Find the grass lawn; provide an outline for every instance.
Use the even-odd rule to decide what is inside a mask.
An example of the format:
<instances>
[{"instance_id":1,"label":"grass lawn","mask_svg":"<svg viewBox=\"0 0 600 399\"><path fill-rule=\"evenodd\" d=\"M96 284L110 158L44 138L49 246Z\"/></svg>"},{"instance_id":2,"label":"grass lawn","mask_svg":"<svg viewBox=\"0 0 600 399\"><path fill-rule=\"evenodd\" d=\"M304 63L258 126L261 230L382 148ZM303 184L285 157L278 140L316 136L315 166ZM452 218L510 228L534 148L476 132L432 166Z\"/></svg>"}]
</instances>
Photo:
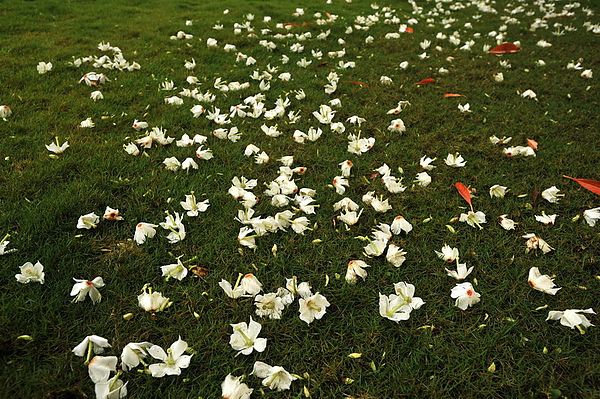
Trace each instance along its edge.
<instances>
[{"instance_id":1,"label":"grass lawn","mask_svg":"<svg viewBox=\"0 0 600 399\"><path fill-rule=\"evenodd\" d=\"M111 1L0 1L0 107L0 138L0 301L0 398L103 398L101 385L119 369L130 398L219 398L226 375L239 376L257 398L390 398L394 397L591 398L600 397L600 342L596 314L547 321L551 311L599 309L600 265L600 197L563 176L599 180L600 143L598 83L600 72L600 10L594 1L369 2L319 1ZM92 334L106 339L110 345L89 365L72 350ZM251 347L255 338L238 325L251 319L262 325L259 337L268 340L245 356L232 347L230 338ZM555 295L533 289L528 282L531 267L555 280ZM162 309L143 310L137 298L145 291L161 292L171 303ZM119 355L129 343L151 342L139 353L144 362L129 369ZM177 367L160 358L158 346L167 350L180 337L188 346ZM496 56L488 51L505 42L518 44L518 52ZM473 270L460 282L447 274L461 263ZM356 224L349 209L333 209L345 197L358 206ZM36 271L22 265L39 261L45 274L43 285L35 281ZM180 204L192 195L201 208L194 216ZM472 210L486 215L478 224L460 221ZM105 207L117 208L123 220L104 220ZM446 245L459 251L458 258L436 255ZM290 293L292 277L312 288ZM155 235L143 238L141 222L154 225ZM543 276L532 285L548 291L553 285ZM257 370L257 362L283 367L290 375L278 369ZM504 196L489 194L494 184L508 188ZM463 183L472 209L454 184ZM463 287L466 297L456 300L450 293ZM100 377L97 364L114 362ZM244 177L254 183L232 185ZM452 164L449 155L466 161ZM228 296L223 279L233 286Z\"/></svg>"}]
</instances>

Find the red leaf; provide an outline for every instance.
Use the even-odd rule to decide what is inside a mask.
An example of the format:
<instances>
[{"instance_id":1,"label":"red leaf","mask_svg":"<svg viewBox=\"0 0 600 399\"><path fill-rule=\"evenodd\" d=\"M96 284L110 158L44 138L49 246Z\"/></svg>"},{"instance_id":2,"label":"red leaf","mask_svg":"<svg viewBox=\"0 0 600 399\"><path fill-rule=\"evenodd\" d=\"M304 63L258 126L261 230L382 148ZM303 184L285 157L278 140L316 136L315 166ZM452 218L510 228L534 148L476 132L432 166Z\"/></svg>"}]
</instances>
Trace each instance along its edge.
<instances>
[{"instance_id":1,"label":"red leaf","mask_svg":"<svg viewBox=\"0 0 600 399\"><path fill-rule=\"evenodd\" d=\"M445 96L443 97L448 98L457 97L461 97L464 95L452 93L448 93L443 95Z\"/></svg>"},{"instance_id":2,"label":"red leaf","mask_svg":"<svg viewBox=\"0 0 600 399\"><path fill-rule=\"evenodd\" d=\"M435 82L435 79L429 78L427 79L425 79L417 83L417 85L426 84L432 83Z\"/></svg>"},{"instance_id":3,"label":"red leaf","mask_svg":"<svg viewBox=\"0 0 600 399\"><path fill-rule=\"evenodd\" d=\"M471 209L471 211L474 211L472 205L470 192L469 189L462 183L458 182L454 184L454 185L459 193L465 200L469 205Z\"/></svg>"},{"instance_id":4,"label":"red leaf","mask_svg":"<svg viewBox=\"0 0 600 399\"><path fill-rule=\"evenodd\" d=\"M409 33L414 33L414 29L412 27L408 27L404 30Z\"/></svg>"},{"instance_id":5,"label":"red leaf","mask_svg":"<svg viewBox=\"0 0 600 399\"><path fill-rule=\"evenodd\" d=\"M309 22L303 22L302 25L302 27L305 27L311 25L311 23Z\"/></svg>"},{"instance_id":6,"label":"red leaf","mask_svg":"<svg viewBox=\"0 0 600 399\"><path fill-rule=\"evenodd\" d=\"M573 180L580 184L581 186L594 193L600 195L600 181L593 180L589 179L578 179L563 175L563 177Z\"/></svg>"},{"instance_id":7,"label":"red leaf","mask_svg":"<svg viewBox=\"0 0 600 399\"><path fill-rule=\"evenodd\" d=\"M288 22L283 24L285 25L283 26L291 26L298 27L300 26L294 23Z\"/></svg>"},{"instance_id":8,"label":"red leaf","mask_svg":"<svg viewBox=\"0 0 600 399\"><path fill-rule=\"evenodd\" d=\"M354 84L359 85L363 87L369 87L368 85L358 81L343 81L346 83Z\"/></svg>"},{"instance_id":9,"label":"red leaf","mask_svg":"<svg viewBox=\"0 0 600 399\"><path fill-rule=\"evenodd\" d=\"M488 53L495 54L505 54L516 53L520 51L519 47L512 43L504 43L502 44L497 46L490 50Z\"/></svg>"},{"instance_id":10,"label":"red leaf","mask_svg":"<svg viewBox=\"0 0 600 399\"><path fill-rule=\"evenodd\" d=\"M532 139L527 139L528 146L535 150L538 150L538 145L537 141L536 141Z\"/></svg>"}]
</instances>

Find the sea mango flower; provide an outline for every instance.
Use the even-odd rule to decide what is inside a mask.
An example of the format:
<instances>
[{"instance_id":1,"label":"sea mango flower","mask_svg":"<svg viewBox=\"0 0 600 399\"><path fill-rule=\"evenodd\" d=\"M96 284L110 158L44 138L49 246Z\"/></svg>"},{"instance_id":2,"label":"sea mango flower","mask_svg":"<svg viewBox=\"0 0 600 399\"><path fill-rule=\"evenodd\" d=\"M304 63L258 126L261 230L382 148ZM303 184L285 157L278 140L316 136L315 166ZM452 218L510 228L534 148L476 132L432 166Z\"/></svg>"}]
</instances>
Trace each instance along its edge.
<instances>
[{"instance_id":1,"label":"sea mango flower","mask_svg":"<svg viewBox=\"0 0 600 399\"><path fill-rule=\"evenodd\" d=\"M99 291L98 288L104 287L104 283L102 277L96 277L91 281L72 278L76 282L72 288L70 295L72 296L76 296L73 301L76 302L80 302L84 301L88 294L94 304L101 301L102 296Z\"/></svg>"},{"instance_id":2,"label":"sea mango flower","mask_svg":"<svg viewBox=\"0 0 600 399\"><path fill-rule=\"evenodd\" d=\"M594 326L582 313L592 314L596 314L591 307L585 310L575 309L568 309L564 311L550 311L546 320L559 320L562 325L569 327L572 329L577 328L581 334L584 334L587 327Z\"/></svg>"},{"instance_id":3,"label":"sea mango flower","mask_svg":"<svg viewBox=\"0 0 600 399\"><path fill-rule=\"evenodd\" d=\"M167 351L156 344L148 349L148 353L154 358L163 362L149 365L149 369L153 377L161 378L166 375L181 375L181 368L187 368L189 365L193 355L183 355L189 345L179 337L179 339L173 343Z\"/></svg>"},{"instance_id":4,"label":"sea mango flower","mask_svg":"<svg viewBox=\"0 0 600 399\"><path fill-rule=\"evenodd\" d=\"M456 285L451 291L451 297L456 299L455 305L462 310L466 310L468 307L472 306L480 301L480 294L475 291L471 283L465 282Z\"/></svg>"},{"instance_id":5,"label":"sea mango flower","mask_svg":"<svg viewBox=\"0 0 600 399\"><path fill-rule=\"evenodd\" d=\"M556 287L551 277L547 275L542 275L537 267L532 267L529 271L528 283L533 289L553 295L555 295L557 291L562 288L553 288Z\"/></svg>"},{"instance_id":6,"label":"sea mango flower","mask_svg":"<svg viewBox=\"0 0 600 399\"><path fill-rule=\"evenodd\" d=\"M287 372L282 366L271 366L265 363L256 360L253 367L253 370L251 374L263 379L262 384L268 387L272 390L275 390L279 392L285 390L290 389L291 383L298 378Z\"/></svg>"},{"instance_id":7,"label":"sea mango flower","mask_svg":"<svg viewBox=\"0 0 600 399\"><path fill-rule=\"evenodd\" d=\"M44 283L45 274L43 270L43 265L38 261L34 266L31 262L27 262L20 267L20 274L16 274L15 277L18 282L26 284L32 282L38 282L43 285Z\"/></svg>"}]
</instances>

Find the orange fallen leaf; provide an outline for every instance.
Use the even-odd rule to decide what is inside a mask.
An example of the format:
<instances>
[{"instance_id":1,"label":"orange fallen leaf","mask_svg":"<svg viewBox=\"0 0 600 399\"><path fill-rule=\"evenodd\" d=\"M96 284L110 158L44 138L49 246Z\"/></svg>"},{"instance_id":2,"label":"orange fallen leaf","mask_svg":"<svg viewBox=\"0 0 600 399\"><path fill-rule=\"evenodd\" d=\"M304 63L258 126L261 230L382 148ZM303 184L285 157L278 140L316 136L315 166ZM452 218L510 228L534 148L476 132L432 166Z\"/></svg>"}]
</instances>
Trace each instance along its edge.
<instances>
[{"instance_id":1,"label":"orange fallen leaf","mask_svg":"<svg viewBox=\"0 0 600 399\"><path fill-rule=\"evenodd\" d=\"M527 139L528 146L533 149L536 150L538 150L538 145L537 141L536 141L532 139Z\"/></svg>"},{"instance_id":2,"label":"orange fallen leaf","mask_svg":"<svg viewBox=\"0 0 600 399\"><path fill-rule=\"evenodd\" d=\"M452 93L448 93L443 95L445 96L443 97L448 98L457 97L461 97L464 95Z\"/></svg>"},{"instance_id":3,"label":"orange fallen leaf","mask_svg":"<svg viewBox=\"0 0 600 399\"><path fill-rule=\"evenodd\" d=\"M317 63L317 67L322 67L327 65L329 63L326 61L324 61L322 62L318 64Z\"/></svg>"},{"instance_id":4,"label":"orange fallen leaf","mask_svg":"<svg viewBox=\"0 0 600 399\"><path fill-rule=\"evenodd\" d=\"M593 180L589 179L582 179L574 178L564 175L562 176L564 177L573 180L580 184L581 186L594 193L600 195L600 181Z\"/></svg>"},{"instance_id":5,"label":"orange fallen leaf","mask_svg":"<svg viewBox=\"0 0 600 399\"><path fill-rule=\"evenodd\" d=\"M435 79L429 78L427 79L425 79L417 83L417 85L426 84L432 83L435 82Z\"/></svg>"},{"instance_id":6,"label":"orange fallen leaf","mask_svg":"<svg viewBox=\"0 0 600 399\"><path fill-rule=\"evenodd\" d=\"M495 47L488 52L488 53L495 54L505 54L516 53L520 51L519 47L512 43L504 43Z\"/></svg>"},{"instance_id":7,"label":"orange fallen leaf","mask_svg":"<svg viewBox=\"0 0 600 399\"><path fill-rule=\"evenodd\" d=\"M471 200L471 196L470 191L463 183L458 182L454 184L455 187L459 193L465 200L469 205L471 209L471 211L474 211Z\"/></svg>"},{"instance_id":8,"label":"orange fallen leaf","mask_svg":"<svg viewBox=\"0 0 600 399\"><path fill-rule=\"evenodd\" d=\"M284 26L291 26L298 27L300 26L294 23L288 22L289 23L284 23Z\"/></svg>"},{"instance_id":9,"label":"orange fallen leaf","mask_svg":"<svg viewBox=\"0 0 600 399\"><path fill-rule=\"evenodd\" d=\"M411 27L407 27L406 30L406 32L410 33L414 33L414 29Z\"/></svg>"},{"instance_id":10,"label":"orange fallen leaf","mask_svg":"<svg viewBox=\"0 0 600 399\"><path fill-rule=\"evenodd\" d=\"M368 85L358 81L343 81L346 83L354 84L359 85L363 87L369 87Z\"/></svg>"},{"instance_id":11,"label":"orange fallen leaf","mask_svg":"<svg viewBox=\"0 0 600 399\"><path fill-rule=\"evenodd\" d=\"M309 22L303 22L302 25L302 27L305 27L311 25L311 23Z\"/></svg>"}]
</instances>

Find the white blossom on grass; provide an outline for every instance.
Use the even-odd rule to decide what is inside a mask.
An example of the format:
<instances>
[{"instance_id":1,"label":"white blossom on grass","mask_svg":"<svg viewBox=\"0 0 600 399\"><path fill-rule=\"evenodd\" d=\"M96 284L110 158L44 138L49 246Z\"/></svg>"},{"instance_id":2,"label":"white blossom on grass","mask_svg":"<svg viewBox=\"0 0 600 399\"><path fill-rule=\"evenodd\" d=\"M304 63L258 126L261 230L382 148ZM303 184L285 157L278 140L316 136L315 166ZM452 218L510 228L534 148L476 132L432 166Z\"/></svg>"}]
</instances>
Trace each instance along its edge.
<instances>
[{"instance_id":1,"label":"white blossom on grass","mask_svg":"<svg viewBox=\"0 0 600 399\"><path fill-rule=\"evenodd\" d=\"M148 353L154 358L162 361L162 363L149 364L149 369L153 377L159 378L168 375L181 375L181 368L187 368L189 365L193 355L183 355L189 345L179 337L179 339L172 344L166 351L159 346L155 345L148 349Z\"/></svg>"},{"instance_id":2,"label":"white blossom on grass","mask_svg":"<svg viewBox=\"0 0 600 399\"><path fill-rule=\"evenodd\" d=\"M554 279L547 275L542 275L537 267L531 267L529 271L528 282L531 288L543 292L553 295L555 295L557 291L562 288L555 288L556 286L553 281Z\"/></svg>"},{"instance_id":3,"label":"white blossom on grass","mask_svg":"<svg viewBox=\"0 0 600 399\"><path fill-rule=\"evenodd\" d=\"M43 270L44 268L42 264L38 261L34 266L31 262L27 262L20 267L20 274L16 274L15 277L18 282L26 284L32 282L37 282L44 285L45 274Z\"/></svg>"},{"instance_id":4,"label":"white blossom on grass","mask_svg":"<svg viewBox=\"0 0 600 399\"><path fill-rule=\"evenodd\" d=\"M250 323L243 322L235 324L231 324L233 331L229 342L232 348L238 352L238 354L249 355L255 350L258 352L262 352L266 349L267 342L267 338L258 338L262 327L261 324L256 322L250 317Z\"/></svg>"},{"instance_id":5,"label":"white blossom on grass","mask_svg":"<svg viewBox=\"0 0 600 399\"><path fill-rule=\"evenodd\" d=\"M321 319L326 312L326 308L331 305L324 296L317 292L317 293L309 297L299 299L300 308L299 309L300 315L300 319L304 321L308 324L312 322L316 319Z\"/></svg>"}]
</instances>

